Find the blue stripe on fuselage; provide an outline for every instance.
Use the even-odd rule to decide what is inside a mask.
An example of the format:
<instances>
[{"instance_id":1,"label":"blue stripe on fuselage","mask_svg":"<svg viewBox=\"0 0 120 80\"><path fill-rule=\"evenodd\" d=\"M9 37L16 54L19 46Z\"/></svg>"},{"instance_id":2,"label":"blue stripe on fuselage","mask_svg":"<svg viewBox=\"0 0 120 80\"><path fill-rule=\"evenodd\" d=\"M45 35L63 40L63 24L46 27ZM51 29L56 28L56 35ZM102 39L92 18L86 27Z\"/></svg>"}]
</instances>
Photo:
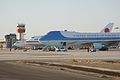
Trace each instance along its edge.
<instances>
[{"instance_id":1,"label":"blue stripe on fuselage","mask_svg":"<svg viewBox=\"0 0 120 80\"><path fill-rule=\"evenodd\" d=\"M63 36L60 32L61 31L52 31L50 32L46 35L41 37L39 40L66 40L71 38L67 38Z\"/></svg>"}]
</instances>

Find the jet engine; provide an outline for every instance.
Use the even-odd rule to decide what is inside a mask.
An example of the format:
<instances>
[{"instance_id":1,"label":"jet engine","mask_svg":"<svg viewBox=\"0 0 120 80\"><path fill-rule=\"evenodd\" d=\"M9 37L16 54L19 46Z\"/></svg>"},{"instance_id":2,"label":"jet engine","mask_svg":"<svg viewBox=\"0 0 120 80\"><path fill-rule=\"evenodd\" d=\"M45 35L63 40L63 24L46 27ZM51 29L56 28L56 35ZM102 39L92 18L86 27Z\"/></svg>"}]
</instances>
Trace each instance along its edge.
<instances>
[{"instance_id":1,"label":"jet engine","mask_svg":"<svg viewBox=\"0 0 120 80\"><path fill-rule=\"evenodd\" d=\"M93 43L93 48L94 50L99 49L101 51L107 51L108 49L108 47L107 47L101 43Z\"/></svg>"},{"instance_id":2,"label":"jet engine","mask_svg":"<svg viewBox=\"0 0 120 80\"><path fill-rule=\"evenodd\" d=\"M96 49L100 49L104 47L104 45L100 43L93 43L93 48Z\"/></svg>"}]
</instances>

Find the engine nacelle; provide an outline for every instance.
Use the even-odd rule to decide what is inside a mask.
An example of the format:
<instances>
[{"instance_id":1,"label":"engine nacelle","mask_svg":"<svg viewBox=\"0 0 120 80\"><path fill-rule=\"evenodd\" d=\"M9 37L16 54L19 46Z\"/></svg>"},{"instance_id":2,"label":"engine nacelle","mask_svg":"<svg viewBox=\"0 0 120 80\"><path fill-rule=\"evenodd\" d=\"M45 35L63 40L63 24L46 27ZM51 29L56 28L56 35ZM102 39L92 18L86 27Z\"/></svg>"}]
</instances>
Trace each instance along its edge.
<instances>
[{"instance_id":1,"label":"engine nacelle","mask_svg":"<svg viewBox=\"0 0 120 80\"><path fill-rule=\"evenodd\" d=\"M100 43L93 43L93 48L96 49L100 49L104 47L104 45Z\"/></svg>"}]
</instances>

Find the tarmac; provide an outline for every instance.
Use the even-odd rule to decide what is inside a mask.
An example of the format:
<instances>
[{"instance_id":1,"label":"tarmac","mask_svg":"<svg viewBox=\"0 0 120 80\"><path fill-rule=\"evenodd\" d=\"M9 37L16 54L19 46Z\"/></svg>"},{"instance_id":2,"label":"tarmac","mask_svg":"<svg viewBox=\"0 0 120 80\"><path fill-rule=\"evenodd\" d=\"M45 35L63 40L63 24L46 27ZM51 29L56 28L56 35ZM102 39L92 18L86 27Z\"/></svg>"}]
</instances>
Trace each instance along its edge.
<instances>
[{"instance_id":1,"label":"tarmac","mask_svg":"<svg viewBox=\"0 0 120 80\"><path fill-rule=\"evenodd\" d=\"M60 69L58 68L60 67L54 68L50 68L43 66L34 66L26 64L10 62L0 62L0 80L111 80L111 78L105 77L100 77L88 75L83 74L79 72L80 73L77 73L73 72Z\"/></svg>"},{"instance_id":2,"label":"tarmac","mask_svg":"<svg viewBox=\"0 0 120 80\"><path fill-rule=\"evenodd\" d=\"M54 66L67 68L75 70L85 71L88 72L92 72L96 73L103 74L107 75L120 77L120 70L107 69L103 68L93 67L80 65L76 65L63 63L55 63L51 62L53 63L47 62L28 62L26 63L38 64L43 65Z\"/></svg>"},{"instance_id":3,"label":"tarmac","mask_svg":"<svg viewBox=\"0 0 120 80\"><path fill-rule=\"evenodd\" d=\"M11 51L13 52L6 51L0 52L0 61L21 61L27 63L37 64L50 66L54 66L68 68L70 69L82 71L89 72L97 73L106 75L120 77L120 69L117 69L103 68L101 66L97 67L81 65L79 65L73 64L68 62L71 60L93 60L114 61L120 61L120 52L119 48L118 50L114 49L116 50L105 51L101 51L90 53L86 52L85 50L81 50L64 52L50 52L34 51L29 51L25 52L17 51ZM120 63L117 64L119 64L118 67L120 67ZM114 64L112 64L113 66L114 68Z\"/></svg>"}]
</instances>

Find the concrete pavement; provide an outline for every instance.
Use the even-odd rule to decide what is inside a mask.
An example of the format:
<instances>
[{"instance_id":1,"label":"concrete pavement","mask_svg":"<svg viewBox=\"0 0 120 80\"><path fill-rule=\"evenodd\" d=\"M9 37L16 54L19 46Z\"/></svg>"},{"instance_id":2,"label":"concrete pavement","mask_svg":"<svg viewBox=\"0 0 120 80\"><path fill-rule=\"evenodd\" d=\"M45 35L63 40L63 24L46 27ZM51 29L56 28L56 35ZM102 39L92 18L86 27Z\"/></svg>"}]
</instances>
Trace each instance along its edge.
<instances>
[{"instance_id":1,"label":"concrete pavement","mask_svg":"<svg viewBox=\"0 0 120 80\"><path fill-rule=\"evenodd\" d=\"M63 70L51 69L46 68L42 67L38 67L40 68L32 66L23 64L13 64L4 62L0 62L0 80L112 80L108 78L101 78L95 77L84 75L83 75L77 73L67 72Z\"/></svg>"},{"instance_id":2,"label":"concrete pavement","mask_svg":"<svg viewBox=\"0 0 120 80\"><path fill-rule=\"evenodd\" d=\"M84 60L88 59L87 60L91 59L96 60L100 59L103 60L120 60L120 51L100 51L93 53L89 53L85 51L76 51L60 52L50 52L34 51L29 51L25 52L19 51L14 51L10 52L8 51L4 51L2 52L1 50L0 55L0 61L9 61L20 60L25 61L23 60L34 61L32 60L37 61L35 60L40 61L62 61L66 60L79 59L83 60L86 59ZM108 69L97 68L93 67L83 66L78 66L69 64L65 65L67 64L50 64L53 66L57 66L66 67L72 69L81 70L85 71L86 69L88 72L91 71L97 73L108 74L106 75L120 76L120 72L118 69L117 71Z\"/></svg>"},{"instance_id":3,"label":"concrete pavement","mask_svg":"<svg viewBox=\"0 0 120 80\"><path fill-rule=\"evenodd\" d=\"M58 60L62 59L60 60L65 59L90 59L99 60L97 59L106 60L120 60L120 51L99 51L91 53L89 53L85 51L81 51L81 50L76 51L60 52L51 52L35 51L31 50L26 52L20 51L11 51L13 52L5 51L0 51L0 60L38 60L45 59L43 60L47 59L54 60L60 59Z\"/></svg>"}]
</instances>

